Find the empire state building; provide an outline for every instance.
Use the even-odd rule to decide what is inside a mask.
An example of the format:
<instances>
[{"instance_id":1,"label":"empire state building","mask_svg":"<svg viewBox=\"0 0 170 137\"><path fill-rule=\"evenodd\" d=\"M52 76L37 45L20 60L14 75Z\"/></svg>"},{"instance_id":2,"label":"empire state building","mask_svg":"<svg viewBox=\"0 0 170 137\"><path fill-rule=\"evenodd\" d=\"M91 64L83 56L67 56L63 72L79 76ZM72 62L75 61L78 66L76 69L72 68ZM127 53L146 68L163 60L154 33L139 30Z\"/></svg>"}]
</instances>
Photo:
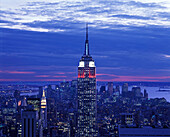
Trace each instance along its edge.
<instances>
[{"instance_id":1,"label":"empire state building","mask_svg":"<svg viewBox=\"0 0 170 137\"><path fill-rule=\"evenodd\" d=\"M97 110L96 101L96 70L95 63L92 57L90 56L89 51L88 29L88 25L86 25L86 33L85 50L84 54L80 60L78 68L78 80L77 99L77 111L78 115L77 124L77 136L80 137L91 137L96 136L96 108Z\"/></svg>"}]
</instances>

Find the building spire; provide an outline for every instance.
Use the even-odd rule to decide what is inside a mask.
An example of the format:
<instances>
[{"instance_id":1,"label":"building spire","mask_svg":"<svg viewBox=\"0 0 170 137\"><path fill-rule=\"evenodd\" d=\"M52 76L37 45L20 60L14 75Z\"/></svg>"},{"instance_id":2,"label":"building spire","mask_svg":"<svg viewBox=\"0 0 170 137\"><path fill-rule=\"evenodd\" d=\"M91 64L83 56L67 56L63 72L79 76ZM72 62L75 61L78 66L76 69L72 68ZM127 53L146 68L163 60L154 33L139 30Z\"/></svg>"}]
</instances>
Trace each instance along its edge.
<instances>
[{"instance_id":1,"label":"building spire","mask_svg":"<svg viewBox=\"0 0 170 137\"><path fill-rule=\"evenodd\" d=\"M89 54L89 47L88 34L88 23L86 23L86 36L85 47L85 51L84 55L88 56Z\"/></svg>"},{"instance_id":2,"label":"building spire","mask_svg":"<svg viewBox=\"0 0 170 137\"><path fill-rule=\"evenodd\" d=\"M86 40L88 40L88 23L86 23Z\"/></svg>"},{"instance_id":3,"label":"building spire","mask_svg":"<svg viewBox=\"0 0 170 137\"><path fill-rule=\"evenodd\" d=\"M43 94L42 97L45 97L45 90L43 90Z\"/></svg>"}]
</instances>

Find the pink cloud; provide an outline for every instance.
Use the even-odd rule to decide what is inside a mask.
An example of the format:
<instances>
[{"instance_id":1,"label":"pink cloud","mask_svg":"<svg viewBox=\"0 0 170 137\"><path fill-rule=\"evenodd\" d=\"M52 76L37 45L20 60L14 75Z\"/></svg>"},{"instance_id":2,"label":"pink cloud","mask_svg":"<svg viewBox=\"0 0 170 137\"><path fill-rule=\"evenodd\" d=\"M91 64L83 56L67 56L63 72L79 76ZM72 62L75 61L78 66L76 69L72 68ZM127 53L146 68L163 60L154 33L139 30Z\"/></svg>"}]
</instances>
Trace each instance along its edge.
<instances>
[{"instance_id":1,"label":"pink cloud","mask_svg":"<svg viewBox=\"0 0 170 137\"><path fill-rule=\"evenodd\" d=\"M36 72L26 71L7 71L7 73L16 74L34 74Z\"/></svg>"},{"instance_id":2,"label":"pink cloud","mask_svg":"<svg viewBox=\"0 0 170 137\"><path fill-rule=\"evenodd\" d=\"M34 77L49 77L49 75L37 75Z\"/></svg>"},{"instance_id":3,"label":"pink cloud","mask_svg":"<svg viewBox=\"0 0 170 137\"><path fill-rule=\"evenodd\" d=\"M60 75L69 74L74 74L76 72L57 72L53 74L62 74Z\"/></svg>"},{"instance_id":4,"label":"pink cloud","mask_svg":"<svg viewBox=\"0 0 170 137\"><path fill-rule=\"evenodd\" d=\"M97 79L97 81L106 81L104 82L113 81L121 81L119 82L128 81L139 81L152 82L159 82L159 80L143 80L137 79L139 80L135 79L136 80L132 79Z\"/></svg>"},{"instance_id":5,"label":"pink cloud","mask_svg":"<svg viewBox=\"0 0 170 137\"><path fill-rule=\"evenodd\" d=\"M62 81L66 80L67 81L71 81L73 79L24 79L26 80L20 79L0 79L0 81L25 81L23 82L28 81L28 82L31 81Z\"/></svg>"},{"instance_id":6,"label":"pink cloud","mask_svg":"<svg viewBox=\"0 0 170 137\"><path fill-rule=\"evenodd\" d=\"M75 74L75 72L66 72L69 74Z\"/></svg>"},{"instance_id":7,"label":"pink cloud","mask_svg":"<svg viewBox=\"0 0 170 137\"><path fill-rule=\"evenodd\" d=\"M66 80L67 81L71 81L73 79L42 79L38 80L34 80L36 81L61 81ZM33 80L29 80L32 81L33 81Z\"/></svg>"},{"instance_id":8,"label":"pink cloud","mask_svg":"<svg viewBox=\"0 0 170 137\"><path fill-rule=\"evenodd\" d=\"M96 74L96 76L107 76L114 77L112 76L117 77L117 75L111 74Z\"/></svg>"},{"instance_id":9,"label":"pink cloud","mask_svg":"<svg viewBox=\"0 0 170 137\"><path fill-rule=\"evenodd\" d=\"M54 74L61 74L61 75L66 73L63 72L58 72Z\"/></svg>"},{"instance_id":10,"label":"pink cloud","mask_svg":"<svg viewBox=\"0 0 170 137\"><path fill-rule=\"evenodd\" d=\"M156 76L122 76L110 74L97 74L97 76L102 76L117 77L115 78L101 78L101 77L96 79L99 81L144 81L157 82L163 80L161 81L168 79L170 79L170 76L158 76L160 77Z\"/></svg>"},{"instance_id":11,"label":"pink cloud","mask_svg":"<svg viewBox=\"0 0 170 137\"><path fill-rule=\"evenodd\" d=\"M0 79L0 81L21 81L18 79Z\"/></svg>"},{"instance_id":12,"label":"pink cloud","mask_svg":"<svg viewBox=\"0 0 170 137\"><path fill-rule=\"evenodd\" d=\"M103 76L108 74L96 74L96 76Z\"/></svg>"},{"instance_id":13,"label":"pink cloud","mask_svg":"<svg viewBox=\"0 0 170 137\"><path fill-rule=\"evenodd\" d=\"M4 73L17 74L34 74L36 72L26 71L1 71L0 69L0 73Z\"/></svg>"},{"instance_id":14,"label":"pink cloud","mask_svg":"<svg viewBox=\"0 0 170 137\"><path fill-rule=\"evenodd\" d=\"M52 76L57 78L60 77L68 77L66 76Z\"/></svg>"}]
</instances>

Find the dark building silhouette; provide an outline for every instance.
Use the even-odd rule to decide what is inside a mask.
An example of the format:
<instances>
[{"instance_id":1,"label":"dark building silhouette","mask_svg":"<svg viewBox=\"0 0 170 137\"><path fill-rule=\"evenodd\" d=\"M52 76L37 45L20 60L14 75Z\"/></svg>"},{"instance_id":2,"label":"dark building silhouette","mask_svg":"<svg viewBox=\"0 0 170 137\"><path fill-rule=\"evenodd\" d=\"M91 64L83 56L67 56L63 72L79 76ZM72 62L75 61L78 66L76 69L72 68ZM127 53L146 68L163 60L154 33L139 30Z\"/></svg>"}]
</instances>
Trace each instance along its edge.
<instances>
[{"instance_id":1,"label":"dark building silhouette","mask_svg":"<svg viewBox=\"0 0 170 137\"><path fill-rule=\"evenodd\" d=\"M36 133L37 129L36 123L38 119L38 115L37 111L34 110L33 106L29 105L26 110L25 109L22 113L22 137L36 137Z\"/></svg>"},{"instance_id":2,"label":"dark building silhouette","mask_svg":"<svg viewBox=\"0 0 170 137\"><path fill-rule=\"evenodd\" d=\"M80 137L89 137L96 136L96 70L95 63L91 56L90 57L89 50L88 31L88 26L86 26L86 33L85 50L84 54L80 60L78 68L78 80L77 99L77 136Z\"/></svg>"},{"instance_id":3,"label":"dark building silhouette","mask_svg":"<svg viewBox=\"0 0 170 137\"><path fill-rule=\"evenodd\" d=\"M101 86L100 89L100 93L102 93L106 92L106 90L105 86Z\"/></svg>"},{"instance_id":4,"label":"dark building silhouette","mask_svg":"<svg viewBox=\"0 0 170 137\"><path fill-rule=\"evenodd\" d=\"M39 88L39 92L38 97L41 98L43 94L43 87L41 85Z\"/></svg>"},{"instance_id":5,"label":"dark building silhouette","mask_svg":"<svg viewBox=\"0 0 170 137\"><path fill-rule=\"evenodd\" d=\"M108 91L111 96L113 93L113 82L108 82Z\"/></svg>"},{"instance_id":6,"label":"dark building silhouette","mask_svg":"<svg viewBox=\"0 0 170 137\"><path fill-rule=\"evenodd\" d=\"M148 99L148 94L145 88L144 93L144 98Z\"/></svg>"},{"instance_id":7,"label":"dark building silhouette","mask_svg":"<svg viewBox=\"0 0 170 137\"><path fill-rule=\"evenodd\" d=\"M115 91L115 95L119 96L120 94L120 89L119 85L116 85Z\"/></svg>"},{"instance_id":8,"label":"dark building silhouette","mask_svg":"<svg viewBox=\"0 0 170 137\"><path fill-rule=\"evenodd\" d=\"M128 92L128 83L124 83L122 86L122 96L125 97L127 96Z\"/></svg>"},{"instance_id":9,"label":"dark building silhouette","mask_svg":"<svg viewBox=\"0 0 170 137\"><path fill-rule=\"evenodd\" d=\"M141 88L139 87L133 87L132 90L133 95L134 93L134 97L143 97L143 94L141 92Z\"/></svg>"}]
</instances>

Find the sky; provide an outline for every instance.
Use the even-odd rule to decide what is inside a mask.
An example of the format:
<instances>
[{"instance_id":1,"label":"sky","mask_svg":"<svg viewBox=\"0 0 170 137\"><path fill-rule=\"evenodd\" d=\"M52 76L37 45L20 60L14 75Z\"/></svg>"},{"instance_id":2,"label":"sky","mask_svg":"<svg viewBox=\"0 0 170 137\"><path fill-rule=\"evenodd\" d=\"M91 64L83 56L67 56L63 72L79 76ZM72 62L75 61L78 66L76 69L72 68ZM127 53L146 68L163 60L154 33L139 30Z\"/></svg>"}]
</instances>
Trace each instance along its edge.
<instances>
[{"instance_id":1,"label":"sky","mask_svg":"<svg viewBox=\"0 0 170 137\"><path fill-rule=\"evenodd\" d=\"M77 79L77 67L80 59L84 52L85 38L85 25L88 21L89 27L89 33L90 53L96 64L97 81L139 81L162 82L170 82L170 0L82 0L1 0L0 3L0 81L59 81Z\"/></svg>"}]
</instances>

